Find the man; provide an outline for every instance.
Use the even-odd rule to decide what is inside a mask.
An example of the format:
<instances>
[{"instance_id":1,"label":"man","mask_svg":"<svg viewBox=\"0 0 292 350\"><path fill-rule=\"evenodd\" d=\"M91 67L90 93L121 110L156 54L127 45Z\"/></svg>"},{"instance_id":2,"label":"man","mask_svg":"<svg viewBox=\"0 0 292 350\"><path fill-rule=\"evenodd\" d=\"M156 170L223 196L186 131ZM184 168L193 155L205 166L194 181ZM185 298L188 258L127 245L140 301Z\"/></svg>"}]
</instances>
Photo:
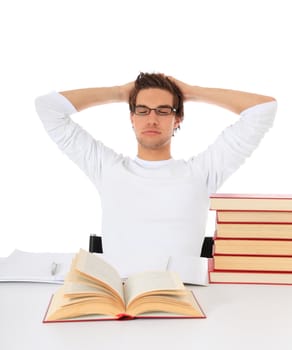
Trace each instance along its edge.
<instances>
[{"instance_id":1,"label":"man","mask_svg":"<svg viewBox=\"0 0 292 350\"><path fill-rule=\"evenodd\" d=\"M186 256L199 256L204 238L209 204L209 195L217 190L222 184L244 161L258 145L262 137L271 126L276 112L276 103L274 98L257 94L231 90L193 86L160 74L141 73L135 81L122 86L91 88L52 93L38 98L36 102L37 111L49 135L68 156L86 173L97 188L101 197L103 247L106 254L122 262L126 255L145 262L145 267L152 261L168 258L175 255ZM239 120L223 131L214 144L208 147L206 151L188 160L174 160L171 156L171 145L172 137L179 128L184 116L183 101L203 102L216 105L240 115ZM137 157L133 159L120 155L93 138L69 117L72 114L90 107L117 102L129 102L131 123L137 139Z\"/></svg>"}]
</instances>

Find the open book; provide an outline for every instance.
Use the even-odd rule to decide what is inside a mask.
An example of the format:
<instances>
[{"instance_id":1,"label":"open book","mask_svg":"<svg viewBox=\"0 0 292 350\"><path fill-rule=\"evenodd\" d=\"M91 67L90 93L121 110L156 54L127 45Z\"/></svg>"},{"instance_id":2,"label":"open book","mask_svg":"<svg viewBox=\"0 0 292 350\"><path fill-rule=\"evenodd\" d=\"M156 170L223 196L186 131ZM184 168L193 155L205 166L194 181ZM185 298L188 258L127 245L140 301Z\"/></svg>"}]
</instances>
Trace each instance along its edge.
<instances>
[{"instance_id":1,"label":"open book","mask_svg":"<svg viewBox=\"0 0 292 350\"><path fill-rule=\"evenodd\" d=\"M100 257L81 249L73 260L70 271L66 277L63 286L59 288L52 298L43 321L44 323L92 320L121 319L146 318L202 318L206 317L192 292L184 286L177 274L170 271L150 271L133 275L123 282L118 273L114 268Z\"/></svg>"}]
</instances>

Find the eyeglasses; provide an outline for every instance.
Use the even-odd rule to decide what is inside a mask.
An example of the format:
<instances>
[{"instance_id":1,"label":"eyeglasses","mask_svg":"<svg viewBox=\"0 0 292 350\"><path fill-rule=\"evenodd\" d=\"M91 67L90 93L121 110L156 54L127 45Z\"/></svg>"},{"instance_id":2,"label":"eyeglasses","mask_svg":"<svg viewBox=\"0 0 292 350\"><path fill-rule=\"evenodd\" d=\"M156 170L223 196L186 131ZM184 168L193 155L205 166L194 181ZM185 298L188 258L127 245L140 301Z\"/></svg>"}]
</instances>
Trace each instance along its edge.
<instances>
[{"instance_id":1,"label":"eyeglasses","mask_svg":"<svg viewBox=\"0 0 292 350\"><path fill-rule=\"evenodd\" d=\"M142 105L135 105L134 108L134 113L139 116L147 116L152 112L150 111L154 110L157 116L168 116L177 111L176 109L172 107L167 105L165 106L159 106L155 108L150 108L146 106Z\"/></svg>"}]
</instances>

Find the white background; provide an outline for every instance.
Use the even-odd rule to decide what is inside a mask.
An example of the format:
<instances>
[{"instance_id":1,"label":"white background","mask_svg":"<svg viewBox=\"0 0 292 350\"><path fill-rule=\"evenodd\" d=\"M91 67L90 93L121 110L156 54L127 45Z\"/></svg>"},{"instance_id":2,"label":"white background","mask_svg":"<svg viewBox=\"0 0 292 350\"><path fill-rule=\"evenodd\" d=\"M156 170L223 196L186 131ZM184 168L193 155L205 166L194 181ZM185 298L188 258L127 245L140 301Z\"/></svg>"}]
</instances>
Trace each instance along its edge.
<instances>
[{"instance_id":1,"label":"white background","mask_svg":"<svg viewBox=\"0 0 292 350\"><path fill-rule=\"evenodd\" d=\"M132 0L37 0L11 0L0 3L1 62L0 71L1 114L0 135L1 168L0 195L0 256L6 256L15 248L31 251L76 251L81 247L87 248L89 233L100 233L100 205L97 191L83 173L59 151L46 134L35 112L34 99L39 95L55 90L122 84L135 79L140 71L163 72L193 85L238 89L275 96L279 104L277 118L273 127L253 155L237 173L221 188L221 192L292 193L291 146L292 107L291 102L292 60L291 39L292 27L290 1L280 0L179 0ZM218 108L193 103L186 105L185 118L182 129L173 140L173 158L187 158L206 148L222 129L236 120L237 116ZM130 124L127 104L104 106L85 111L74 118L95 136L114 149L132 156L136 155L136 143ZM206 233L213 234L212 221Z\"/></svg>"}]
</instances>

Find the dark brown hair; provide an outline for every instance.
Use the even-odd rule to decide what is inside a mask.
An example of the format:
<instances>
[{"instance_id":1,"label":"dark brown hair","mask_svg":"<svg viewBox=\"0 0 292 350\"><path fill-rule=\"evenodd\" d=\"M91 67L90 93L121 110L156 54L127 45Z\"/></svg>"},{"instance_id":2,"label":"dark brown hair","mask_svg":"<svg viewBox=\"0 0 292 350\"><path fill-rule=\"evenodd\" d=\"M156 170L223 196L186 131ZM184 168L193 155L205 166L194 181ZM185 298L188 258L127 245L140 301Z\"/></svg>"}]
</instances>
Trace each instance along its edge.
<instances>
[{"instance_id":1,"label":"dark brown hair","mask_svg":"<svg viewBox=\"0 0 292 350\"><path fill-rule=\"evenodd\" d=\"M158 73L143 73L141 72L136 79L134 87L130 93L129 98L129 103L130 111L133 112L135 107L137 96L140 91L144 89L152 88L156 88L166 90L170 92L173 96L173 100L174 106L173 106L176 110L176 116L180 118L182 122L184 116L183 95L179 87L165 75Z\"/></svg>"}]
</instances>

